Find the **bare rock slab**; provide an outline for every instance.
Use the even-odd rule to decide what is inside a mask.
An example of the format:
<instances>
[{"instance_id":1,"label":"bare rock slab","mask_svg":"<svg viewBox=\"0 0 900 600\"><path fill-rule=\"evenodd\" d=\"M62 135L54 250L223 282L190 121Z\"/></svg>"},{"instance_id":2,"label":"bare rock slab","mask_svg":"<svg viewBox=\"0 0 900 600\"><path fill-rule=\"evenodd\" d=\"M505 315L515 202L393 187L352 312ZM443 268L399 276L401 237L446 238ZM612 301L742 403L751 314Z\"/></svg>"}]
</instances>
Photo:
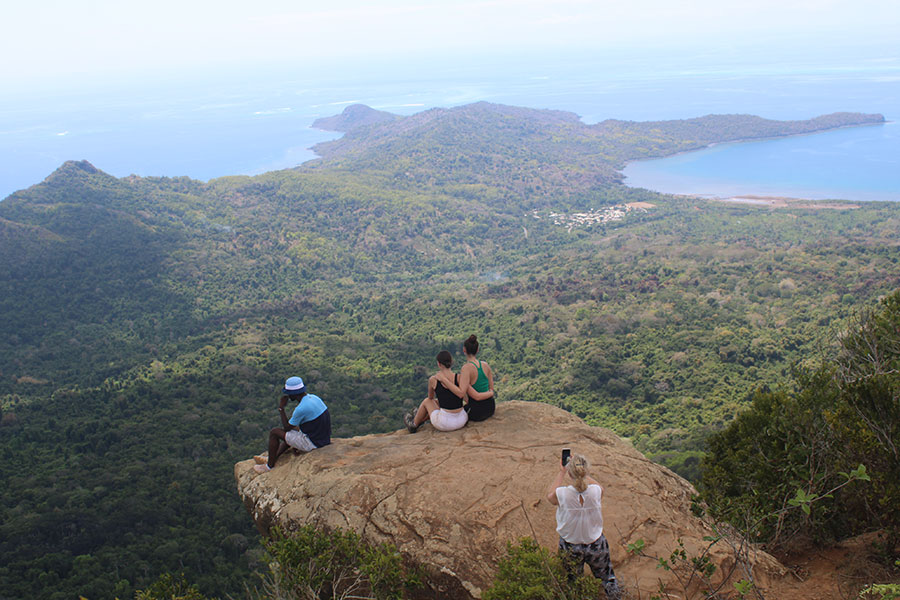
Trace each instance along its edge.
<instances>
[{"instance_id":1,"label":"bare rock slab","mask_svg":"<svg viewBox=\"0 0 900 600\"><path fill-rule=\"evenodd\" d=\"M414 435L405 431L333 440L332 445L301 456L285 454L274 470L258 476L250 459L234 465L238 491L261 533L276 525L288 530L310 523L326 528L352 529L372 543L389 542L428 572L429 598L479 598L492 580L507 545L529 535L548 548L556 548L555 509L543 497L558 468L560 449L566 446L590 458L593 476L603 485L604 532L610 544L614 569L624 587L643 597L658 592L660 581L680 597L688 595L673 573L658 568L655 559L628 554L626 546L642 538L646 554L666 558L681 540L689 555L698 555L710 544L702 539L713 531L691 512L691 498L695 491L689 482L647 458L609 430L590 426L566 411L540 403L510 402L498 405L495 417L446 434L425 425ZM752 576L759 587L784 574L784 568L772 557L758 551L752 558ZM720 543L710 552L718 578L741 579L747 574L735 566L734 553Z\"/></svg>"}]
</instances>

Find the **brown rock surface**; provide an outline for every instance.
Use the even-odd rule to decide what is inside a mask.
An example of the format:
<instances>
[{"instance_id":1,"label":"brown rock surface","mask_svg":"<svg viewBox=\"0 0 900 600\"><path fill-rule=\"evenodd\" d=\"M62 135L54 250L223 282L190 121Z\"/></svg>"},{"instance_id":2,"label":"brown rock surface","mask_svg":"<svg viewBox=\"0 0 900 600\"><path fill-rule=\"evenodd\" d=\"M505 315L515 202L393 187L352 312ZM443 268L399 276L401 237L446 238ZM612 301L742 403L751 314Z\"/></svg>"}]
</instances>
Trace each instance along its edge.
<instances>
[{"instance_id":1,"label":"brown rock surface","mask_svg":"<svg viewBox=\"0 0 900 600\"><path fill-rule=\"evenodd\" d=\"M493 418L450 433L438 432L426 424L414 435L405 431L334 440L332 445L302 456L284 455L275 469L260 476L252 470L252 459L235 464L238 491L259 529L264 532L272 525L296 526L308 523L355 530L372 542L392 542L407 557L428 569L431 597L476 599L491 582L507 542L531 535L544 547L556 548L555 508L543 497L558 468L560 448L568 447L587 456L593 464L592 474L604 487L604 521L617 577L636 598L658 592L658 581L665 582L678 598L685 593L671 573L657 568L654 559L630 555L625 546L643 538L647 555L668 557L681 538L690 556L709 545L702 540L712 531L690 512L692 486L678 475L650 461L610 431L590 426L561 409L540 403L512 402L500 404ZM762 587L785 572L781 564L761 552L755 556L754 579ZM719 543L711 554L720 578L734 565L732 553Z\"/></svg>"}]
</instances>

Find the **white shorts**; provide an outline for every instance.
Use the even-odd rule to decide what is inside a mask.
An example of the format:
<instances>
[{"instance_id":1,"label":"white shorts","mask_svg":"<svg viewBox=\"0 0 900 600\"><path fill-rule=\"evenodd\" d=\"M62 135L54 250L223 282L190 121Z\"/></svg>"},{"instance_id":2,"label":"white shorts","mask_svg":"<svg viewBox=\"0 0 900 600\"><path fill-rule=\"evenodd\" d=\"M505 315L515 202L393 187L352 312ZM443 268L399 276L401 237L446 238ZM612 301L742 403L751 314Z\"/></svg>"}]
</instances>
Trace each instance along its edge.
<instances>
[{"instance_id":1,"label":"white shorts","mask_svg":"<svg viewBox=\"0 0 900 600\"><path fill-rule=\"evenodd\" d=\"M438 430L443 431L453 431L461 428L466 425L468 418L468 414L463 410L454 413L440 409L436 409L430 415L430 420L433 427Z\"/></svg>"},{"instance_id":2,"label":"white shorts","mask_svg":"<svg viewBox=\"0 0 900 600\"><path fill-rule=\"evenodd\" d=\"M307 435L301 431L292 429L285 433L285 442L290 446L304 452L308 452L317 448L317 445L313 444Z\"/></svg>"}]
</instances>

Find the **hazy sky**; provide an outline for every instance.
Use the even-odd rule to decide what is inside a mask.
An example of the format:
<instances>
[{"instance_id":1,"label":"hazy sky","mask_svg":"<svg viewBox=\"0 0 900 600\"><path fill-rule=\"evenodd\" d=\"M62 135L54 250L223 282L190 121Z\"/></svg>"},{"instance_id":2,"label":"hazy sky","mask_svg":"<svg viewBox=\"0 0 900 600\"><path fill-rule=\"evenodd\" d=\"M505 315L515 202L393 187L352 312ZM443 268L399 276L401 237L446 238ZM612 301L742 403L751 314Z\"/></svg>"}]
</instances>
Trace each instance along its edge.
<instances>
[{"instance_id":1,"label":"hazy sky","mask_svg":"<svg viewBox=\"0 0 900 600\"><path fill-rule=\"evenodd\" d=\"M0 79L8 84L28 85L70 75L78 77L154 74L171 71L333 58L363 60L375 56L452 55L510 51L593 50L613 47L632 48L776 43L788 50L874 42L888 43L900 38L900 0L695 0L687 3L668 0L444 0L407 0L310 2L278 0L155 0L151 2L134 0L33 0L6 4L2 11L5 28L0 39Z\"/></svg>"}]
</instances>

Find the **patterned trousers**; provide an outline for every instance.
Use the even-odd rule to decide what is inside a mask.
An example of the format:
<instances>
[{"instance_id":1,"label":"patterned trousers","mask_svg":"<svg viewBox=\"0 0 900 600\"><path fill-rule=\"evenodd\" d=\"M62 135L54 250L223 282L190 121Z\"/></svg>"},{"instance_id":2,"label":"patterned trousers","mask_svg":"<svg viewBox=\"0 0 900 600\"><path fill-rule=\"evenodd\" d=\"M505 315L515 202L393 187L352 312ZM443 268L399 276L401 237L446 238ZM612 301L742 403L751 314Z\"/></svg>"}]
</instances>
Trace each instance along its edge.
<instances>
[{"instance_id":1,"label":"patterned trousers","mask_svg":"<svg viewBox=\"0 0 900 600\"><path fill-rule=\"evenodd\" d=\"M563 556L570 579L583 572L583 565L588 564L595 578L601 579L608 600L617 600L621 599L621 591L618 585L611 563L608 542L603 534L591 544L571 544L560 537L559 544L559 549Z\"/></svg>"}]
</instances>

